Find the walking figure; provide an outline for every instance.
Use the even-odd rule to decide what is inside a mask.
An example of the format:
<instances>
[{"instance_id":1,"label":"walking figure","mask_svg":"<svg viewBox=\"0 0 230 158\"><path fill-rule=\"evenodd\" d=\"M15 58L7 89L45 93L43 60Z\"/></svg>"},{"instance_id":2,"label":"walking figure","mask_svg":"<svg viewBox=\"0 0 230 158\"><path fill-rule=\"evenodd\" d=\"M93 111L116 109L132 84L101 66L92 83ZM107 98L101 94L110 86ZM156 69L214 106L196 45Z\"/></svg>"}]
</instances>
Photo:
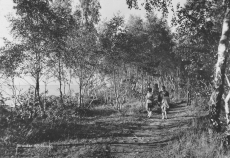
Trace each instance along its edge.
<instances>
[{"instance_id":1,"label":"walking figure","mask_svg":"<svg viewBox=\"0 0 230 158\"><path fill-rule=\"evenodd\" d=\"M150 118L152 114L153 102L154 97L153 99L153 97L152 88L148 88L148 91L146 97L146 103L147 117Z\"/></svg>"},{"instance_id":2,"label":"walking figure","mask_svg":"<svg viewBox=\"0 0 230 158\"><path fill-rule=\"evenodd\" d=\"M166 90L165 86L162 86L162 90L159 94L158 98L158 102L161 108L162 115L162 119L167 119L167 110L169 107L169 92L167 91Z\"/></svg>"}]
</instances>

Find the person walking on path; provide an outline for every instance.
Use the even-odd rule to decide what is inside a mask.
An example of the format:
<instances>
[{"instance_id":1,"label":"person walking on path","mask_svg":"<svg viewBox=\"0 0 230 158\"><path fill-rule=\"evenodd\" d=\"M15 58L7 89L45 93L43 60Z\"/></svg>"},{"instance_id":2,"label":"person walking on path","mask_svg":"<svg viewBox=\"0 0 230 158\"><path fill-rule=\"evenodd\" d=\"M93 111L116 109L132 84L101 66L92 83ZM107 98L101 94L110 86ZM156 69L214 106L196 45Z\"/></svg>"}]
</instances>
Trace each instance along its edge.
<instances>
[{"instance_id":1,"label":"person walking on path","mask_svg":"<svg viewBox=\"0 0 230 158\"><path fill-rule=\"evenodd\" d=\"M162 86L162 91L159 92L158 98L158 102L161 103L164 97L169 103L169 92L167 91L166 90L165 86Z\"/></svg>"},{"instance_id":2,"label":"person walking on path","mask_svg":"<svg viewBox=\"0 0 230 158\"><path fill-rule=\"evenodd\" d=\"M169 107L169 92L167 91L166 90L165 86L162 86L162 90L159 94L158 99L159 104L161 108L162 115L162 119L167 119L167 110Z\"/></svg>"},{"instance_id":3,"label":"person walking on path","mask_svg":"<svg viewBox=\"0 0 230 158\"><path fill-rule=\"evenodd\" d=\"M146 103L147 117L150 118L152 114L153 103L154 97L153 98L152 88L148 88L148 91L146 97Z\"/></svg>"},{"instance_id":4,"label":"person walking on path","mask_svg":"<svg viewBox=\"0 0 230 158\"><path fill-rule=\"evenodd\" d=\"M153 93L153 106L157 105L158 103L159 89L158 84L154 84Z\"/></svg>"}]
</instances>

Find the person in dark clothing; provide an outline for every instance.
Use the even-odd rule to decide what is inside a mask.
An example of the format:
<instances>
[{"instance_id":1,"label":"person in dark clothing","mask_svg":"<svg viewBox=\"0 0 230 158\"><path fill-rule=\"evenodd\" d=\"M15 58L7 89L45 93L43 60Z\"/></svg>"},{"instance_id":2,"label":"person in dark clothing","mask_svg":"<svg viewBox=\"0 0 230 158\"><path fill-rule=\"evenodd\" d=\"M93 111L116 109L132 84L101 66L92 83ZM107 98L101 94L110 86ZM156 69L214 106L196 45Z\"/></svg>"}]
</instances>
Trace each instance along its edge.
<instances>
[{"instance_id":1,"label":"person in dark clothing","mask_svg":"<svg viewBox=\"0 0 230 158\"><path fill-rule=\"evenodd\" d=\"M154 106L158 104L158 103L159 89L158 84L154 84L153 95L154 98L153 103Z\"/></svg>"},{"instance_id":2,"label":"person in dark clothing","mask_svg":"<svg viewBox=\"0 0 230 158\"><path fill-rule=\"evenodd\" d=\"M158 98L158 102L161 103L163 98L165 97L169 97L169 92L167 91L166 90L165 86L162 86L162 91L159 92Z\"/></svg>"},{"instance_id":3,"label":"person in dark clothing","mask_svg":"<svg viewBox=\"0 0 230 158\"><path fill-rule=\"evenodd\" d=\"M165 97L169 97L169 92L167 91L166 90L165 86L162 86L162 92L164 96Z\"/></svg>"}]
</instances>

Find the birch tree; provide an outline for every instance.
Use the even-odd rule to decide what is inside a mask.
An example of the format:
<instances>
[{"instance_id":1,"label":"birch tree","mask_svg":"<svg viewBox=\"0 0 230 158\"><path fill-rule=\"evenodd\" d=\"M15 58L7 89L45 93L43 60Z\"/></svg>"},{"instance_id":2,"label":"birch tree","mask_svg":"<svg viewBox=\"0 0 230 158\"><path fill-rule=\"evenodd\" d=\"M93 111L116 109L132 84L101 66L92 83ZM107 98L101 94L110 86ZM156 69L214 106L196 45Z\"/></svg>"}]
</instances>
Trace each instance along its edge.
<instances>
[{"instance_id":1,"label":"birch tree","mask_svg":"<svg viewBox=\"0 0 230 158\"><path fill-rule=\"evenodd\" d=\"M64 76L65 62L64 63L65 57L65 55L68 54L67 43L67 38L69 34L74 27L74 20L72 15L71 14L71 3L69 0L65 1L55 0L51 5L52 11L53 9L55 16L55 20L54 18L53 22L51 26L50 24L51 36L49 36L49 53L52 54L52 58L48 58L51 60L49 62L53 63L51 67L57 71L54 71L54 76L58 79L59 83L60 101L62 104L63 100L63 92L62 92Z\"/></svg>"},{"instance_id":2,"label":"birch tree","mask_svg":"<svg viewBox=\"0 0 230 158\"><path fill-rule=\"evenodd\" d=\"M65 55L65 62L67 67L73 70L74 75L78 78L79 84L79 102L80 102L79 106L82 106L84 79L88 80L88 78L86 79L86 76L90 77L95 66L95 63L97 63L97 31L95 27L99 20L99 13L100 5L98 1L88 0L81 0L80 2L80 6L77 6L73 16L74 18L74 27L70 33L67 40L68 42L68 49L69 53ZM89 70L93 70L91 72L87 71Z\"/></svg>"},{"instance_id":3,"label":"birch tree","mask_svg":"<svg viewBox=\"0 0 230 158\"><path fill-rule=\"evenodd\" d=\"M39 101L39 104L41 111L43 108L40 102L40 84L39 82L44 69L45 55L46 38L49 33L48 29L49 23L52 18L52 12L48 6L48 1L37 0L35 1L16 0L13 2L17 5L13 8L16 10L16 17L10 17L10 21L12 28L12 33L17 40L22 44L24 48L23 53L25 55L24 62L21 68L23 70L22 74L30 74L35 80L35 100Z\"/></svg>"},{"instance_id":4,"label":"birch tree","mask_svg":"<svg viewBox=\"0 0 230 158\"><path fill-rule=\"evenodd\" d=\"M220 131L221 130L220 121L220 114L221 106L222 96L224 92L225 75L226 69L227 60L229 55L228 50L228 46L230 34L230 2L229 0L225 0L227 1L224 1L225 9L225 15L223 21L222 32L221 37L219 42L218 51L217 53L218 57L217 62L215 66L214 83L214 90L211 97L211 102L209 114L210 114L210 120L213 126L216 131ZM229 111L226 111L228 118L229 116ZM227 122L228 124L228 129L229 127L229 122ZM228 104L225 105L228 106Z\"/></svg>"}]
</instances>

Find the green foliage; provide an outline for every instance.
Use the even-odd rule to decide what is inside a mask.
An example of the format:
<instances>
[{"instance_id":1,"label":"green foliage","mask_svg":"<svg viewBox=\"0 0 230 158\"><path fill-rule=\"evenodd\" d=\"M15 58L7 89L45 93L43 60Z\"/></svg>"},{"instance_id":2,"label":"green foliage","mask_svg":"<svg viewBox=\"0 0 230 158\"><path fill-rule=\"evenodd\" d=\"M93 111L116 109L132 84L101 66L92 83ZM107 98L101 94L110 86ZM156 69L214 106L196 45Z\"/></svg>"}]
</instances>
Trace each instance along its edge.
<instances>
[{"instance_id":1,"label":"green foliage","mask_svg":"<svg viewBox=\"0 0 230 158\"><path fill-rule=\"evenodd\" d=\"M84 108L76 108L76 103L70 101L64 97L64 103L61 104L58 102L59 98L54 96L49 96L40 100L45 103L45 113L42 113L42 111L39 111L39 108L32 108L33 100L28 100L28 96L26 95L20 97L21 101L21 105L14 108L11 112L6 109L2 110L1 106L1 112L5 111L3 116L1 113L0 119L1 129L1 139L0 143L6 145L18 143L38 143L46 141L56 141L65 139L67 137L71 138L76 136L76 132L79 132L79 126L75 123L79 123L82 118L89 117L94 117L110 115L117 112L113 109L97 108L90 109Z\"/></svg>"},{"instance_id":2,"label":"green foliage","mask_svg":"<svg viewBox=\"0 0 230 158\"><path fill-rule=\"evenodd\" d=\"M25 56L25 54L23 52L24 48L23 45L15 44L8 42L6 42L6 45L2 48L0 50L0 59L1 65L0 69L1 73L5 75L7 77L12 77L20 75L20 72L16 71L19 69L17 68L21 66L21 63L23 63Z\"/></svg>"},{"instance_id":3,"label":"green foliage","mask_svg":"<svg viewBox=\"0 0 230 158\"><path fill-rule=\"evenodd\" d=\"M172 22L176 28L176 33L174 37L178 43L174 48L174 52L181 61L178 66L179 66L182 74L181 78L185 84L188 82L193 93L198 92L203 94L201 95L210 95L211 87L213 79L214 69L214 65L217 57L216 55L220 34L221 27L220 23L220 17L223 16L223 7L221 2L211 2L202 0L198 1L188 0L184 7L180 7L178 4L176 16L174 17Z\"/></svg>"},{"instance_id":4,"label":"green foliage","mask_svg":"<svg viewBox=\"0 0 230 158\"><path fill-rule=\"evenodd\" d=\"M82 9L82 18L84 18L84 23L86 27L90 29L94 29L95 25L96 24L98 23L100 19L100 15L99 11L101 7L99 1L97 0L80 0L80 5Z\"/></svg>"},{"instance_id":5,"label":"green foliage","mask_svg":"<svg viewBox=\"0 0 230 158\"><path fill-rule=\"evenodd\" d=\"M172 8L172 0L162 0L164 1L160 0L144 0L144 2L143 0L141 4L146 10L146 11L150 12L155 9L157 9L157 10L162 12L164 16L167 16L168 12L168 10L171 6ZM129 8L133 8L133 7L137 9L139 8L138 0L126 0L127 4Z\"/></svg>"},{"instance_id":6,"label":"green foliage","mask_svg":"<svg viewBox=\"0 0 230 158\"><path fill-rule=\"evenodd\" d=\"M12 24L12 32L14 36L24 41L24 42L33 43L33 41L37 41L38 45L39 43L45 40L45 37L49 36L49 27L48 27L53 21L55 16L52 10L50 9L48 1L39 0L31 1L21 0L17 0L19 1L14 1L17 5L13 8L16 10L17 18L11 18L10 21Z\"/></svg>"},{"instance_id":7,"label":"green foliage","mask_svg":"<svg viewBox=\"0 0 230 158\"><path fill-rule=\"evenodd\" d=\"M122 27L124 26L124 18L118 15L116 16L115 16L108 22L104 23L104 28L100 33L99 38L100 36L100 40L103 50L104 48L104 55L103 53L104 58L103 61L106 68L112 70L114 69L114 66L118 66L119 67L122 63L124 59L123 57L126 52L124 52L122 48L124 43L126 43L126 38L127 38Z\"/></svg>"},{"instance_id":8,"label":"green foliage","mask_svg":"<svg viewBox=\"0 0 230 158\"><path fill-rule=\"evenodd\" d=\"M127 24L124 23L123 17L117 16L113 17L110 21L105 23L104 31L101 31L100 38L102 46L105 50L105 61L110 64L107 66L112 66L114 65L119 66L123 63L128 64L132 64L146 72L150 73L150 76L156 72L156 68L159 68L160 62L162 65L162 67L166 67L167 63L172 63L172 58L173 54L170 54L173 44L171 35L166 23L163 19L158 19L153 13L149 13L147 17L147 21L144 22L138 17L131 16ZM173 65L171 65L164 69L166 69Z\"/></svg>"}]
</instances>

